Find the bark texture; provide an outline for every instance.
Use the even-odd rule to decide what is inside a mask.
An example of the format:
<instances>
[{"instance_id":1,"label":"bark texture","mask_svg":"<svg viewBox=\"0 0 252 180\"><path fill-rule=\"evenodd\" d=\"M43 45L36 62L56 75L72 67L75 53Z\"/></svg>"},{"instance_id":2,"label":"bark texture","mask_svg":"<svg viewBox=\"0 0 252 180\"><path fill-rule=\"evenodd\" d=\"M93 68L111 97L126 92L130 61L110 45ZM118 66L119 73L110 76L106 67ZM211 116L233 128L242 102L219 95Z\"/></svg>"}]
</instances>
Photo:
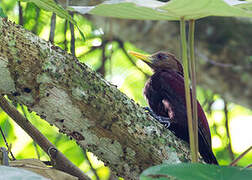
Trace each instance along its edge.
<instances>
[{"instance_id":1,"label":"bark texture","mask_svg":"<svg viewBox=\"0 0 252 180\"><path fill-rule=\"evenodd\" d=\"M129 179L137 179L141 171L150 166L164 162L186 162L190 159L188 145L175 137L172 133L165 129L150 116L140 107L114 86L103 79L84 64L80 64L77 59L50 43L43 40L22 28L22 27L0 18L0 94L7 95L10 99L26 105L30 111L35 111L41 118L58 127L60 131L72 137L81 147L86 148L92 152L100 158L120 176Z\"/></svg>"},{"instance_id":2,"label":"bark texture","mask_svg":"<svg viewBox=\"0 0 252 180\"><path fill-rule=\"evenodd\" d=\"M252 23L247 19L242 19L215 17L201 19L196 21L196 26L195 41L196 45L197 81L199 85L207 89L211 89L214 93L218 93L228 101L242 105L252 109L252 82L250 78L252 75L252 52L251 48L252 44L252 33L250 30L252 27ZM141 21L107 18L96 16L84 15L91 21L96 24L97 27L102 27L106 34L111 35L112 31L113 36L126 42L128 41L133 44L138 48L142 49L151 54L160 50L168 51L180 58L180 51L179 26L178 22L158 21ZM110 29L108 28L108 23L112 25Z\"/></svg>"}]
</instances>

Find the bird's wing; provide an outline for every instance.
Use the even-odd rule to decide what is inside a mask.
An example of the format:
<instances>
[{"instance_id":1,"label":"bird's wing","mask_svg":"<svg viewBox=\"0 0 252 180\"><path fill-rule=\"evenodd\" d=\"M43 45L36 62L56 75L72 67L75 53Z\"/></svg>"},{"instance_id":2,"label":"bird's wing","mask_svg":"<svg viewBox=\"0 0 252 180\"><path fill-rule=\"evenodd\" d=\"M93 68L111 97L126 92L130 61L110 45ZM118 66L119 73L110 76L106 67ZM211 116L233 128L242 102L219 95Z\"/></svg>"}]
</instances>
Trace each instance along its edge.
<instances>
[{"instance_id":1,"label":"bird's wing","mask_svg":"<svg viewBox=\"0 0 252 180\"><path fill-rule=\"evenodd\" d=\"M189 137L188 132L186 108L184 86L184 81L183 76L173 71L169 71L165 70L167 71L156 72L146 84L145 88L144 93L148 101L150 107L158 116L162 116L171 118L171 124L169 129L174 132L176 136L189 142ZM211 149L211 137L209 128L207 120L203 110L198 101L197 103L198 115L198 121L199 149L201 154L206 162L218 164L214 156Z\"/></svg>"},{"instance_id":2,"label":"bird's wing","mask_svg":"<svg viewBox=\"0 0 252 180\"><path fill-rule=\"evenodd\" d=\"M164 71L160 73L159 77L160 89L159 89L165 100L166 98L170 104L176 105L177 102L179 107L183 109L179 110L179 108L176 113L180 114L184 112L186 112L185 109L185 94L184 81L183 76L173 71ZM199 128L202 134L206 141L210 146L211 148L211 136L207 120L203 110L201 106L197 100L197 104ZM180 104L184 104L184 108L182 108ZM182 118L187 115L184 113ZM172 107L171 107L171 108L175 109Z\"/></svg>"}]
</instances>

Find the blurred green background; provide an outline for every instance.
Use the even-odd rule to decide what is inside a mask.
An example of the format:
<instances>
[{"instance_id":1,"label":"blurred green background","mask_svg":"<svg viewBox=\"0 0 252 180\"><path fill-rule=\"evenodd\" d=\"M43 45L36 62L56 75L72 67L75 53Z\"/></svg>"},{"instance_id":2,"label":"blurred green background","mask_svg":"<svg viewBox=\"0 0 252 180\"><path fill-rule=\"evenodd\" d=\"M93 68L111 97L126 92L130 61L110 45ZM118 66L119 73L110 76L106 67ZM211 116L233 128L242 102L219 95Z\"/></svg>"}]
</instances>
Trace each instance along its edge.
<instances>
[{"instance_id":1,"label":"blurred green background","mask_svg":"<svg viewBox=\"0 0 252 180\"><path fill-rule=\"evenodd\" d=\"M142 51L129 42L123 42L119 39L108 40L104 38L104 34L102 29L93 25L94 24L83 16L78 14L74 14L74 18L77 22L78 26L85 35L85 42L75 27L75 52L80 62L87 64L95 71L99 72L105 79L116 85L123 92L142 106L147 106L146 102L142 94L142 90L147 79L152 73L150 69L139 60L130 58L127 53L130 50ZM226 102L220 95L212 93L210 90L197 87L197 96L207 115L212 134L213 150L220 165L227 165L236 157L252 145L252 135L251 131L252 123L252 111L241 106L230 102ZM93 154L88 152L82 153L82 150L78 147L74 141L69 141L68 137L59 133L57 128L49 125L46 121L42 120L33 113L29 113L25 107L21 105L15 104L20 111L55 145L74 163L90 176L94 179L98 178L104 180L110 178L110 171L108 167L104 167L103 163L96 158ZM22 21L24 28L31 31L47 41L49 39L51 24L52 13L41 10L32 3L19 3L15 0L0 0L0 6L11 21L20 23L19 11L21 6L23 15ZM42 160L49 160L47 156L32 140L23 130L19 127L0 109L0 124L7 139L8 143L12 145L12 151L17 159L28 158L39 158ZM53 40L56 45L69 52L71 48L71 32L69 22L56 16L56 22L55 35ZM252 162L252 151L237 164L240 166L246 166ZM0 146L6 146L1 135L0 140Z\"/></svg>"}]
</instances>

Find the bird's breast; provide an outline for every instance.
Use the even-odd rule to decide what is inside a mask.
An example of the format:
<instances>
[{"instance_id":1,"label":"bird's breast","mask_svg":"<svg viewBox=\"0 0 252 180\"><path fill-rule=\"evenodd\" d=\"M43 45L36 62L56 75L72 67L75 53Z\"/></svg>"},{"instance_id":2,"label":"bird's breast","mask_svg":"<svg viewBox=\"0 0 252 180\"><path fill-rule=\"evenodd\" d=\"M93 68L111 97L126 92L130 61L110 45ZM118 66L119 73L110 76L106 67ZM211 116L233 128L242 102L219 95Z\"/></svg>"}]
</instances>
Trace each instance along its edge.
<instances>
[{"instance_id":1,"label":"bird's breast","mask_svg":"<svg viewBox=\"0 0 252 180\"><path fill-rule=\"evenodd\" d=\"M156 72L147 82L145 86L144 93L150 107L157 115L166 117L179 119L183 120L186 119L186 112L185 105L183 102L183 97L179 97L181 96L172 88L175 86L180 89L181 83L176 83L176 78L175 81L172 77L172 73L171 75L169 71L163 71L159 72ZM183 88L183 82L181 88Z\"/></svg>"}]
</instances>

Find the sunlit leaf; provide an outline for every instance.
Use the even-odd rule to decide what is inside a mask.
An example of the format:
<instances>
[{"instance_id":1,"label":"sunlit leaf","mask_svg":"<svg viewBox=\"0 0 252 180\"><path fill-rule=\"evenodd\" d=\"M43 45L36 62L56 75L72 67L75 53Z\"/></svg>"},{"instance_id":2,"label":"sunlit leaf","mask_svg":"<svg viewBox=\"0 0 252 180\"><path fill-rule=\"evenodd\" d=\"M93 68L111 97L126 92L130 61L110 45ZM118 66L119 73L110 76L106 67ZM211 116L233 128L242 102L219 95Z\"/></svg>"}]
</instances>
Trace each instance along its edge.
<instances>
[{"instance_id":1,"label":"sunlit leaf","mask_svg":"<svg viewBox=\"0 0 252 180\"><path fill-rule=\"evenodd\" d=\"M178 20L184 17L184 19L197 19L209 16L221 16L244 17L252 17L252 13L243 9L230 5L222 0L192 0L188 1L182 0L172 0L165 3L153 0L149 0L145 1L141 0L111 0L103 3L95 7L91 8L83 7L83 11L80 6L72 6L75 10L84 13L88 13L102 16L122 18L129 19L135 19L158 20Z\"/></svg>"}]
</instances>

